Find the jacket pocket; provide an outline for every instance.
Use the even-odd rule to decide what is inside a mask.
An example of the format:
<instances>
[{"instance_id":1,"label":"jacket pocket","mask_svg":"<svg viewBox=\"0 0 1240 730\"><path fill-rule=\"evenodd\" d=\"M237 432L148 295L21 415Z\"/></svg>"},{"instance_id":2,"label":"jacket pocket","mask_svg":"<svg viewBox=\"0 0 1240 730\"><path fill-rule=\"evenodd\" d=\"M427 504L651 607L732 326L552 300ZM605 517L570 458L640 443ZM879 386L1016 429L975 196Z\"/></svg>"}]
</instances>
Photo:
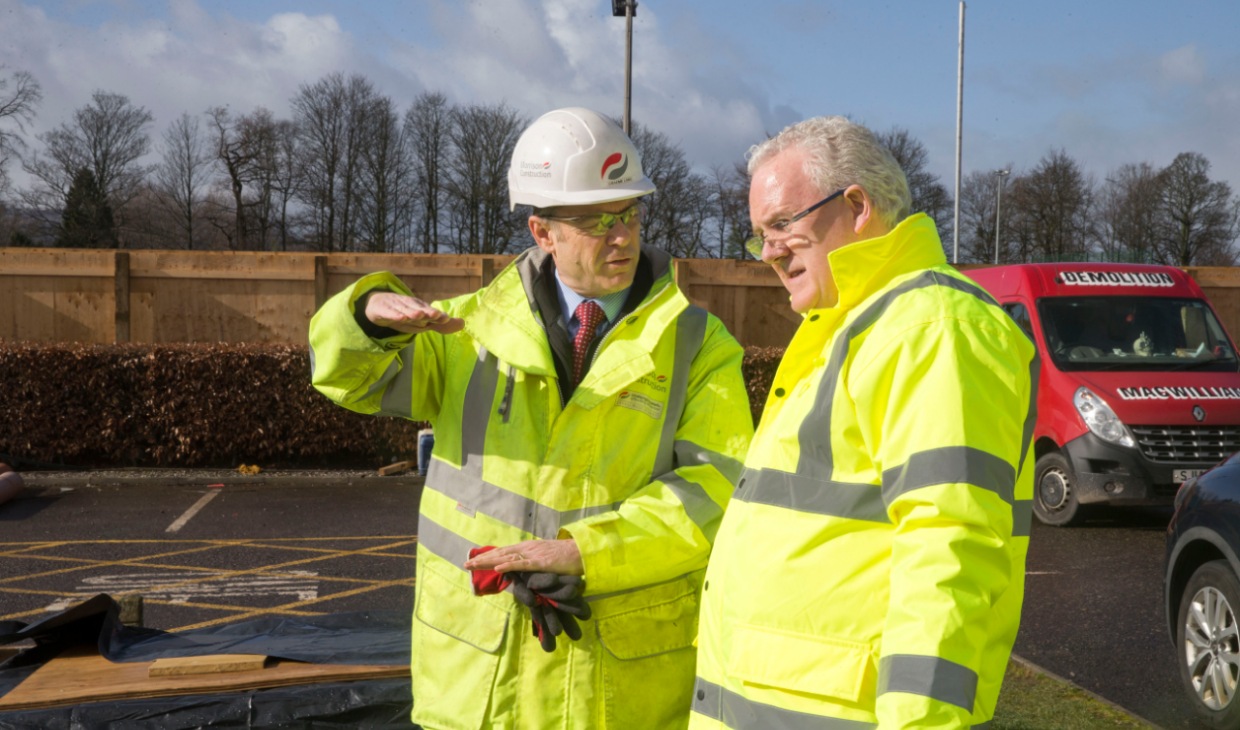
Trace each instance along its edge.
<instances>
[{"instance_id":1,"label":"jacket pocket","mask_svg":"<svg viewBox=\"0 0 1240 730\"><path fill-rule=\"evenodd\" d=\"M508 610L494 604L505 595L494 596L474 596L471 588L436 569L433 560L427 560L415 591L415 617L428 626L485 652L494 653L498 651L503 641L509 615Z\"/></svg>"},{"instance_id":2,"label":"jacket pocket","mask_svg":"<svg viewBox=\"0 0 1240 730\"><path fill-rule=\"evenodd\" d=\"M697 629L698 593L690 581L679 582L637 592L641 595L653 590L655 603L612 614L596 621L599 640L603 647L602 666L606 728L675 730L687 726L692 695L696 654L693 644ZM673 586L680 589L678 596L657 595Z\"/></svg>"},{"instance_id":3,"label":"jacket pocket","mask_svg":"<svg viewBox=\"0 0 1240 730\"><path fill-rule=\"evenodd\" d=\"M479 730L484 724L489 704L486 698L495 682L508 615L489 602L494 596L478 597L433 567L433 557L420 568L415 596L411 672L413 703L412 720L419 725L447 730Z\"/></svg>"},{"instance_id":4,"label":"jacket pocket","mask_svg":"<svg viewBox=\"0 0 1240 730\"><path fill-rule=\"evenodd\" d=\"M867 688L872 691L875 685L877 672L871 648L868 643L741 624L734 629L732 646L726 669L727 674L747 684L835 698L854 703L858 702Z\"/></svg>"}]
</instances>

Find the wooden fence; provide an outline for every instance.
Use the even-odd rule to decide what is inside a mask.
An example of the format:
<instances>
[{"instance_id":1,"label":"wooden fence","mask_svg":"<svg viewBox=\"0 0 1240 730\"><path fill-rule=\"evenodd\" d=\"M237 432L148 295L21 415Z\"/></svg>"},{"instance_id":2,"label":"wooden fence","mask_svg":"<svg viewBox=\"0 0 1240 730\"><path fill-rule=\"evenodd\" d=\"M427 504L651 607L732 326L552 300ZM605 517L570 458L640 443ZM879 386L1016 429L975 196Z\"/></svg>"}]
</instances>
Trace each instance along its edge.
<instances>
[{"instance_id":1,"label":"wooden fence","mask_svg":"<svg viewBox=\"0 0 1240 730\"><path fill-rule=\"evenodd\" d=\"M305 343L309 319L322 302L364 274L382 270L394 272L422 297L431 300L471 292L489 281L515 257L473 255L337 254L0 248L0 340L68 341L86 343L138 342L142 343L235 342ZM742 344L749 346L785 346L800 320L788 307L787 295L771 268L758 262L708 259L678 259L677 281L692 301L718 315ZM1206 292L1230 333L1240 334L1240 269L1219 267L1188 269Z\"/></svg>"}]
</instances>

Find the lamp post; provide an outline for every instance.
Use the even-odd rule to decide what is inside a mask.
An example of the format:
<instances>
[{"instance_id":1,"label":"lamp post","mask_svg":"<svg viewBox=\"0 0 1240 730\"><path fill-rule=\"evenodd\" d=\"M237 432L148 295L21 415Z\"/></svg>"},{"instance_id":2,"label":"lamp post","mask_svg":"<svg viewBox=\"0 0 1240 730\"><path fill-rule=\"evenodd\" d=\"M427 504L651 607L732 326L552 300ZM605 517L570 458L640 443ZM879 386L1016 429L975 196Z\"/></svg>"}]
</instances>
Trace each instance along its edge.
<instances>
[{"instance_id":1,"label":"lamp post","mask_svg":"<svg viewBox=\"0 0 1240 730\"><path fill-rule=\"evenodd\" d=\"M1001 194L1004 178L1010 174L1010 169L998 169L993 172L997 179L996 192L996 221L995 244L995 258L994 262L997 266L999 262L1000 226L1000 214Z\"/></svg>"},{"instance_id":2,"label":"lamp post","mask_svg":"<svg viewBox=\"0 0 1240 730\"><path fill-rule=\"evenodd\" d=\"M613 17L626 17L625 98L623 128L626 135L631 135L631 79L632 37L632 23L638 4L636 0L612 0Z\"/></svg>"}]
</instances>

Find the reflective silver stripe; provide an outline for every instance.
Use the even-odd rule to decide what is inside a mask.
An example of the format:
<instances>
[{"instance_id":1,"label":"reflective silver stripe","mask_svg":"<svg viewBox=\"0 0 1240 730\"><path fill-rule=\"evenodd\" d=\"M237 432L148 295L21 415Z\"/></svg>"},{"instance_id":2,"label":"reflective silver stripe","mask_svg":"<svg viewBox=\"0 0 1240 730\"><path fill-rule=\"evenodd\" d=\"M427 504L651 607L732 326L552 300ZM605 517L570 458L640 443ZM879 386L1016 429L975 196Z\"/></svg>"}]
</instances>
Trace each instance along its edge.
<instances>
[{"instance_id":1,"label":"reflective silver stripe","mask_svg":"<svg viewBox=\"0 0 1240 730\"><path fill-rule=\"evenodd\" d=\"M486 349L480 347L465 393L462 409L461 452L461 470L480 479L482 474L482 463L491 408L497 388L499 373L497 359L491 356Z\"/></svg>"},{"instance_id":2,"label":"reflective silver stripe","mask_svg":"<svg viewBox=\"0 0 1240 730\"><path fill-rule=\"evenodd\" d=\"M836 718L796 711L756 702L698 677L695 682L692 710L698 714L719 722L734 730L856 730L863 728L874 728L877 724Z\"/></svg>"},{"instance_id":3,"label":"reflective silver stripe","mask_svg":"<svg viewBox=\"0 0 1240 730\"><path fill-rule=\"evenodd\" d=\"M379 389L383 391L377 415L382 415L409 418L411 414L413 363L415 345L411 343L400 350L397 356L391 361L381 377L371 384L363 396L363 400L371 398Z\"/></svg>"},{"instance_id":4,"label":"reflective silver stripe","mask_svg":"<svg viewBox=\"0 0 1240 730\"><path fill-rule=\"evenodd\" d=\"M747 468L742 476L739 488L733 498L744 501L788 508L804 512L875 522L889 523L881 488L875 485L827 481L810 476L803 476L772 469L755 469Z\"/></svg>"},{"instance_id":5,"label":"reflective silver stripe","mask_svg":"<svg viewBox=\"0 0 1240 730\"><path fill-rule=\"evenodd\" d=\"M464 570L461 566L468 557L470 550L480 546L465 538L447 529L430 519L424 513L419 516L417 537L419 545L435 555Z\"/></svg>"},{"instance_id":6,"label":"reflective silver stripe","mask_svg":"<svg viewBox=\"0 0 1240 730\"><path fill-rule=\"evenodd\" d=\"M681 417L686 407L688 383L695 355L699 352L704 341L707 321L707 312L691 305L677 316L676 345L673 364L672 381L669 386L669 398L652 472L657 476L671 471L675 468L674 457L675 436L679 428Z\"/></svg>"},{"instance_id":7,"label":"reflective silver stripe","mask_svg":"<svg viewBox=\"0 0 1240 730\"><path fill-rule=\"evenodd\" d=\"M940 657L896 654L882 657L880 661L877 695L881 696L888 692L899 692L918 695L960 707L971 713L973 709L978 678L976 672L964 666Z\"/></svg>"},{"instance_id":8,"label":"reflective silver stripe","mask_svg":"<svg viewBox=\"0 0 1240 730\"><path fill-rule=\"evenodd\" d=\"M1032 500L1018 500L1013 503L1013 518L1012 535L1015 537L1020 536L1025 537L1029 537L1031 533L1032 507Z\"/></svg>"},{"instance_id":9,"label":"reflective silver stripe","mask_svg":"<svg viewBox=\"0 0 1240 730\"><path fill-rule=\"evenodd\" d=\"M680 501L687 515L699 528L709 541L713 541L723 516L723 508L710 497L701 485L687 480L673 472L661 477L662 482Z\"/></svg>"},{"instance_id":10,"label":"reflective silver stripe","mask_svg":"<svg viewBox=\"0 0 1240 730\"><path fill-rule=\"evenodd\" d=\"M741 461L712 450L707 449L687 440L679 440L674 443L678 467L701 465L711 466L718 470L730 483L735 484L745 467Z\"/></svg>"},{"instance_id":11,"label":"reflective silver stripe","mask_svg":"<svg viewBox=\"0 0 1240 730\"><path fill-rule=\"evenodd\" d=\"M966 483L995 493L1008 504L1014 501L1015 471L1010 464L995 455L968 446L958 446L933 449L912 454L902 465L886 470L882 476L884 502L889 506L900 497L907 493L923 487L955 483Z\"/></svg>"},{"instance_id":12,"label":"reflective silver stripe","mask_svg":"<svg viewBox=\"0 0 1240 730\"><path fill-rule=\"evenodd\" d=\"M559 511L486 481L479 476L457 469L442 460L432 458L428 471L425 489L436 491L457 502L461 509L470 513L481 513L491 518L542 539L556 538L560 525L619 508L619 503L592 506L571 510Z\"/></svg>"}]
</instances>

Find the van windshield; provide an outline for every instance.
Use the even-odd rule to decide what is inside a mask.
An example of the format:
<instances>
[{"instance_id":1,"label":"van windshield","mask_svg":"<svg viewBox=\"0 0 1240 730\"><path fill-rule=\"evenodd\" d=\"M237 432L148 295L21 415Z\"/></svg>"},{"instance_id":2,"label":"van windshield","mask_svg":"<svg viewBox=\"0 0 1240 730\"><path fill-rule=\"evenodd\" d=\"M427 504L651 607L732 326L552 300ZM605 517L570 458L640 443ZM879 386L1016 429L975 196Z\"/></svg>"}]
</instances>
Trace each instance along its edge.
<instances>
[{"instance_id":1,"label":"van windshield","mask_svg":"<svg viewBox=\"0 0 1240 730\"><path fill-rule=\"evenodd\" d=\"M1061 371L1109 370L1141 370L1148 371L1193 369L1236 372L1240 366L1231 344L1210 308L1202 300L1144 297L1047 297L1039 300L1037 305L1048 352Z\"/></svg>"}]
</instances>

